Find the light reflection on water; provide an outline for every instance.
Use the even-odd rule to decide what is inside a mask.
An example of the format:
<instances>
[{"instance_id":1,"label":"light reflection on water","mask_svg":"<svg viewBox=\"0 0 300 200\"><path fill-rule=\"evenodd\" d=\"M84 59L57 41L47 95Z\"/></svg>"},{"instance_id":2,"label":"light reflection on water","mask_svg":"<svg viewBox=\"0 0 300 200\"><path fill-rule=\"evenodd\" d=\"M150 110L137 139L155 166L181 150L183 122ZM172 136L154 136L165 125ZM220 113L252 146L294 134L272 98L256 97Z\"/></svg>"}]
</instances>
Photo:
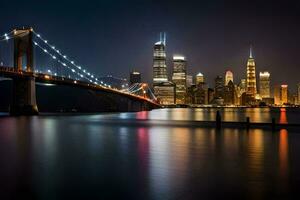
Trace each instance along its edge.
<instances>
[{"instance_id":1,"label":"light reflection on water","mask_svg":"<svg viewBox=\"0 0 300 200\"><path fill-rule=\"evenodd\" d=\"M98 198L109 199L162 199L237 198L260 199L280 197L286 198L298 193L300 158L300 138L297 133L281 130L275 133L258 129L225 129L218 131L212 128L199 128L168 126L145 126L137 124L132 120L127 126L116 122L135 116L139 119L146 120L154 116L159 116L163 118L178 119L204 115L197 112L180 110L176 111L165 110L159 115L159 111L115 114L79 116L49 116L8 118L0 118L0 159L2 168L0 170L2 188L0 193L8 197L38 199ZM109 118L117 123L107 124L101 120Z\"/></svg>"},{"instance_id":2,"label":"light reflection on water","mask_svg":"<svg viewBox=\"0 0 300 200\"><path fill-rule=\"evenodd\" d=\"M247 117L249 117L251 122L271 122L274 117L276 122L285 123L296 123L300 124L300 117L299 119L300 112L300 108L197 108L193 109L181 108L173 108L171 109L162 109L154 110L150 112L143 111L143 112L132 113L110 114L101 115L101 117L95 117L95 119L99 118L104 119L116 119L114 118L123 119L135 119L144 120L148 119L153 120L166 120L205 121L214 121L215 119L217 110L219 110L221 114L223 121L241 121L245 122Z\"/></svg>"}]
</instances>

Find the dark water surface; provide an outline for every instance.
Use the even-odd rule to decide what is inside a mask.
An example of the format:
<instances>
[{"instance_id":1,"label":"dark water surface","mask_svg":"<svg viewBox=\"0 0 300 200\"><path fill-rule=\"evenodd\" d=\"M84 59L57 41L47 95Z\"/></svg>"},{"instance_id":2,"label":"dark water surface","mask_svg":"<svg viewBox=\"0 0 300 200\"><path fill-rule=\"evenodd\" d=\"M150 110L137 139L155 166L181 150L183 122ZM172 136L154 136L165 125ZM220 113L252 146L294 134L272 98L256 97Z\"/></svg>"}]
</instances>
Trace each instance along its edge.
<instances>
[{"instance_id":1,"label":"dark water surface","mask_svg":"<svg viewBox=\"0 0 300 200\"><path fill-rule=\"evenodd\" d=\"M290 132L284 129L274 132L257 129L246 130L242 129L224 129L219 132L212 128L199 128L176 126L153 125L153 121L192 120L205 120L214 119L215 110L166 109L147 112L91 115L63 116L48 115L33 117L0 117L0 199L133 199L290 199L293 194L293 199L300 199L300 131ZM254 121L269 121L275 114L277 119L295 123L300 121L298 110L273 110L255 109L234 111L230 109L223 113L223 118L229 121L238 120L244 121L245 116L251 115ZM142 124L136 123L136 119L147 120Z\"/></svg>"}]
</instances>

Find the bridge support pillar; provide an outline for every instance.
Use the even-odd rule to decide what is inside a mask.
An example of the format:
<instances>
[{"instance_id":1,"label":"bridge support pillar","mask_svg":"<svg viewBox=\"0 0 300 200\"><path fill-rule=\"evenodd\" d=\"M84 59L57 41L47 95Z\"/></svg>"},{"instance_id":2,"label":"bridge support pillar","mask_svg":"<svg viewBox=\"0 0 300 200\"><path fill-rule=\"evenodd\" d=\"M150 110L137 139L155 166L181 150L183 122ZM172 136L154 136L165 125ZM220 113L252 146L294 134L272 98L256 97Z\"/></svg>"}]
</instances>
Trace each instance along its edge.
<instances>
[{"instance_id":1,"label":"bridge support pillar","mask_svg":"<svg viewBox=\"0 0 300 200\"><path fill-rule=\"evenodd\" d=\"M20 71L24 71L22 67L26 67L25 71L33 76L27 76L15 77L13 80L13 93L12 102L10 106L10 115L34 115L38 114L38 110L36 102L36 96L35 79L33 75L34 70L34 66L33 59L34 61L33 50L33 43L32 38L33 28L24 28L22 29L18 29L14 30L14 66L15 70ZM26 60L26 66L23 62L23 60Z\"/></svg>"},{"instance_id":2,"label":"bridge support pillar","mask_svg":"<svg viewBox=\"0 0 300 200\"><path fill-rule=\"evenodd\" d=\"M10 106L10 114L13 115L37 115L38 113L38 108L36 102L36 96L35 81L34 77L27 77L25 78L18 78L13 80L13 93L12 102Z\"/></svg>"}]
</instances>

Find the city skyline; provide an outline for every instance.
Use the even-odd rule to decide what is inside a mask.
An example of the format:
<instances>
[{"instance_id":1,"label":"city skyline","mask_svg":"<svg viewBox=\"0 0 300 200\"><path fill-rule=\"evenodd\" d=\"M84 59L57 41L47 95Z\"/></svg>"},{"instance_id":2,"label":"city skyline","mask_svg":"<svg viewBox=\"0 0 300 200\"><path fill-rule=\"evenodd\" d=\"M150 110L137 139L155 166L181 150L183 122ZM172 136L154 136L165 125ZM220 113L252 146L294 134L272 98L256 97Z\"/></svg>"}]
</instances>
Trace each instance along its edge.
<instances>
[{"instance_id":1,"label":"city skyline","mask_svg":"<svg viewBox=\"0 0 300 200\"><path fill-rule=\"evenodd\" d=\"M187 73L187 61L184 55L173 54L173 66L171 79L169 81L169 75L167 71L166 34L161 32L158 42L155 42L153 48L153 80L151 83L153 86L154 94L158 102L163 105L175 105L179 106L188 105L208 105L231 106L274 106L295 105L299 105L299 85L297 85L297 92L295 93L289 90L287 84L276 85L271 85L271 75L269 71L256 72L256 62L253 55L252 44L249 49L249 55L246 67L246 78L242 78L235 85L234 80L234 73L230 70L227 69L223 75L218 75L214 80L214 89L206 82L204 80L204 75L200 72L195 76ZM195 82L193 84L193 78Z\"/></svg>"},{"instance_id":2,"label":"city skyline","mask_svg":"<svg viewBox=\"0 0 300 200\"><path fill-rule=\"evenodd\" d=\"M287 84L294 90L297 83L297 71L300 64L297 58L297 52L299 52L299 29L298 25L299 20L296 11L297 5L286 3L281 4L252 1L244 4L239 3L229 6L222 1L205 2L201 4L196 2L184 4L172 1L145 1L141 3L134 1L120 2L120 1L81 3L76 2L71 4L65 1L38 4L30 0L26 2L17 1L16 11L14 15L9 14L10 2L4 0L1 6L3 10L0 14L1 22L0 33L21 26L31 25L38 31L44 33L46 38L52 41L57 41L58 45L63 47L65 52L74 56L82 65L87 66L96 74L103 75L116 75L128 78L128 72L133 69L138 69L144 76L145 81L150 82L152 75L152 45L157 39L159 32L163 31L167 32L167 53L170 57L167 62L169 71L172 65L171 54L184 54L188 61L188 68L189 74L203 73L211 83L215 76L228 69L233 71L237 79L243 78L245 74L244 67L247 61L249 45L252 43L258 71L271 71L274 84L280 84L288 80ZM130 24L130 28L125 29L124 24ZM40 65L48 60L39 60ZM82 17L81 12L88 13ZM279 70L283 67L288 70ZM276 13L276 18L271 14Z\"/></svg>"},{"instance_id":3,"label":"city skyline","mask_svg":"<svg viewBox=\"0 0 300 200\"><path fill-rule=\"evenodd\" d=\"M246 79L250 75L246 72L249 71L249 65L252 71L250 77L255 80L251 80L253 89L252 95L254 95L259 94L260 74L263 73L270 73L267 75L273 74L266 68L263 69L265 70L257 70L256 60L254 55L253 54L253 45L250 45L250 49L248 52L248 56L247 61L244 67L246 66L245 75L238 74L238 76L236 76L236 74L230 67L226 68L224 68L222 72L215 72L216 76L214 78L218 76L220 76L224 77L225 84L226 86L229 80L225 80L228 72L229 72L233 83L238 84L239 84L242 79ZM164 62L169 63L163 66L166 68L167 72L167 79L172 79L172 78L174 71L173 65L174 59L174 57L179 57L185 60L185 62L189 62L188 61L183 53L179 54L173 54L169 56L166 52L166 39L164 39ZM188 69L190 65L186 64L186 76L191 76L194 83L198 82L197 81L197 77L200 73L202 77L206 77L205 82L209 86L213 88L214 84L213 80L207 80L208 78L200 71L199 71L195 74L191 74ZM281 84L288 85L288 81L279 82L278 80L272 80L270 84L270 89L272 92L273 86ZM294 92L297 92L299 83L295 85L291 85L289 86L293 89L290 91ZM161 41L159 40L160 41L155 43L155 46ZM233 81L233 77L235 77L235 81ZM155 65L155 58L153 64Z\"/></svg>"}]
</instances>

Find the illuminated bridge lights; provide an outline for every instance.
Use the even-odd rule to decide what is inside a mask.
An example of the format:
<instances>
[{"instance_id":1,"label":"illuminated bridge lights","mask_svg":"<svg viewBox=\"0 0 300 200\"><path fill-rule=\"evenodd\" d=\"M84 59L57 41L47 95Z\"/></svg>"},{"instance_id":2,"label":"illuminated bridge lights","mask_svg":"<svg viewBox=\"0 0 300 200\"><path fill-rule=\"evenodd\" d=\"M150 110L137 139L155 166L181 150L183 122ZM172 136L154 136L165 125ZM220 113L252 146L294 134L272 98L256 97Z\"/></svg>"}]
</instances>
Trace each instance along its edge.
<instances>
[{"instance_id":1,"label":"illuminated bridge lights","mask_svg":"<svg viewBox=\"0 0 300 200\"><path fill-rule=\"evenodd\" d=\"M124 89L129 86L127 83L122 85L122 90L113 87L112 85L105 83L97 78L95 75L89 72L83 67L76 64L74 60L70 60L68 56L64 54L55 46L51 44L46 40L39 34L33 31L34 35L45 44L41 45L37 41L33 41L33 44L52 59L57 62L61 65L69 70L71 74L67 75L62 75L58 76L58 73L54 72L49 69L44 73L40 70L36 69L34 72L34 76L38 77L43 79L56 81L58 80L67 82L75 84L79 84L93 87L98 88L104 88L128 95L132 95L141 98L145 97L145 94L149 93L148 95L154 99L156 98L152 93L147 84L140 85L136 87ZM0 35L0 42L9 40L15 38L13 34L17 34L16 30ZM23 71L15 71L14 69L10 70L12 74L13 73L23 74ZM113 77L116 79L123 80L127 79ZM29 73L24 71L24 76ZM79 80L84 79L88 82L81 81ZM147 98L147 100L152 101L150 98ZM142 95L138 93L141 91Z\"/></svg>"},{"instance_id":2,"label":"illuminated bridge lights","mask_svg":"<svg viewBox=\"0 0 300 200\"><path fill-rule=\"evenodd\" d=\"M72 64L70 65L72 65L80 70L84 71L82 72L84 73L92 79L95 79L95 75L94 75L90 73L85 70L82 70L82 67L75 64L76 63L72 60L68 59L68 56L64 54L60 53L62 52L60 51L57 49L56 49L54 45L50 45L48 42L48 40L43 39L40 34L39 34L35 32L32 32L36 35L37 35L40 40L41 40L53 50L61 56L66 60L69 61L67 62Z\"/></svg>"}]
</instances>

